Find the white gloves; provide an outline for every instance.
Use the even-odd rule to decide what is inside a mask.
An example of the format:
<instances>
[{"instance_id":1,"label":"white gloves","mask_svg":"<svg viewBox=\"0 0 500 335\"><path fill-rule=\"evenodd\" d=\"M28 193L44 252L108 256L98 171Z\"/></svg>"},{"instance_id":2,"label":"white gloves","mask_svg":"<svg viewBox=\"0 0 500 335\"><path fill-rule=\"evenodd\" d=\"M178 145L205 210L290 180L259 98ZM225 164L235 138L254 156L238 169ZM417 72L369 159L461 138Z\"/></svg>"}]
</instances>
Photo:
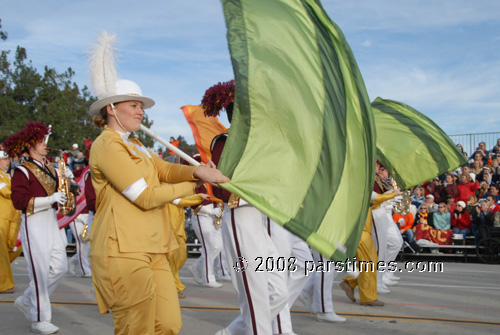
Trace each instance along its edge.
<instances>
[{"instance_id":1,"label":"white gloves","mask_svg":"<svg viewBox=\"0 0 500 335\"><path fill-rule=\"evenodd\" d=\"M65 169L64 173L66 178L70 179L74 179L74 175L71 170L67 168L68 169Z\"/></svg>"},{"instance_id":2,"label":"white gloves","mask_svg":"<svg viewBox=\"0 0 500 335\"><path fill-rule=\"evenodd\" d=\"M60 205L62 205L67 201L67 197L61 192L57 192L48 197L49 201L49 202L51 205L57 202ZM65 170L68 171L70 170Z\"/></svg>"},{"instance_id":3,"label":"white gloves","mask_svg":"<svg viewBox=\"0 0 500 335\"><path fill-rule=\"evenodd\" d=\"M60 192L56 192L50 196L44 197L36 197L34 201L34 204L33 213L35 213L51 208L53 203L63 204L67 201L67 197L62 193Z\"/></svg>"},{"instance_id":4,"label":"white gloves","mask_svg":"<svg viewBox=\"0 0 500 335\"><path fill-rule=\"evenodd\" d=\"M216 216L216 217L220 217L222 214L222 210L219 208L213 208L212 210L211 208L211 213L209 214Z\"/></svg>"},{"instance_id":5,"label":"white gloves","mask_svg":"<svg viewBox=\"0 0 500 335\"><path fill-rule=\"evenodd\" d=\"M399 195L395 196L392 200L395 202L401 202L403 198L403 197L402 195Z\"/></svg>"}]
</instances>

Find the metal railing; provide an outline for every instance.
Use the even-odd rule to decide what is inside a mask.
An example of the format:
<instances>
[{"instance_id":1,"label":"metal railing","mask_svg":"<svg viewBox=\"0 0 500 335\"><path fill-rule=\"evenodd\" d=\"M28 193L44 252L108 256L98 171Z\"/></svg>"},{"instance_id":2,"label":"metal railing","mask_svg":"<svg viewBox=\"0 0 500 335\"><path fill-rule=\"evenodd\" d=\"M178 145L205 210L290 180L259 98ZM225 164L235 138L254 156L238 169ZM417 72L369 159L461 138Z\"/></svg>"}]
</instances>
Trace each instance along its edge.
<instances>
[{"instance_id":1,"label":"metal railing","mask_svg":"<svg viewBox=\"0 0 500 335\"><path fill-rule=\"evenodd\" d=\"M486 150L490 151L497 143L497 141L500 137L500 132L489 132L485 133L475 133L467 134L449 135L449 136L455 144L461 144L464 150L469 157L475 152L477 147L480 142L485 142L486 146Z\"/></svg>"}]
</instances>

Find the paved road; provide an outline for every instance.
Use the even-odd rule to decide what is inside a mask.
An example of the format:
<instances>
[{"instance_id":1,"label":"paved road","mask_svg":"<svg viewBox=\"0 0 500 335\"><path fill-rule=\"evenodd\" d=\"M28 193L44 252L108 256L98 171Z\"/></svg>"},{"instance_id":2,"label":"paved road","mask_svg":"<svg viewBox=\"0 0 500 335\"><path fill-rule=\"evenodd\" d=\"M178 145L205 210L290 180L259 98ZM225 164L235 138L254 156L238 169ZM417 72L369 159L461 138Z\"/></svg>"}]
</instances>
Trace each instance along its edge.
<instances>
[{"instance_id":1,"label":"paved road","mask_svg":"<svg viewBox=\"0 0 500 335\"><path fill-rule=\"evenodd\" d=\"M452 263L443 263L443 272L411 272L403 271L397 275L402 278L398 286L391 288L392 293L379 297L387 303L383 308L365 307L350 302L338 286L340 275L333 287L333 297L337 313L347 318L347 322L343 324L331 324L316 321L314 315L306 312L304 307L299 301L292 307L294 330L299 335L316 334L443 334L500 334L500 265ZM67 275L52 296L53 308L53 323L60 327L60 334L113 334L112 320L110 315L99 315L91 289L91 280L87 278L74 277ZM187 299L181 300L183 323L182 334L192 335L199 334L213 334L228 324L239 312L235 294L230 283L225 283L222 288L216 289L201 287L194 282L185 266L181 271L181 278L187 287ZM25 261L21 256L13 265L16 283L16 292L12 294L0 295L0 334L22 335L29 334L29 324L22 313L14 307L13 301L27 287L28 279ZM189 258L186 265L192 264L195 259Z\"/></svg>"}]
</instances>

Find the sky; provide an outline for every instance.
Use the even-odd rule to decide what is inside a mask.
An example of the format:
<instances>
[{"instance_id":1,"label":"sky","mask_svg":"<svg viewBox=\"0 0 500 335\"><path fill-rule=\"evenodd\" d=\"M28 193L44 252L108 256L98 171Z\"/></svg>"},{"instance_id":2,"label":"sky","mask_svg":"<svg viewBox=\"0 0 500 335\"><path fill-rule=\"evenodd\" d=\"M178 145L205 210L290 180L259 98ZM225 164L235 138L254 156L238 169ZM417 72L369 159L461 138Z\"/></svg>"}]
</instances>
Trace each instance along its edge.
<instances>
[{"instance_id":1,"label":"sky","mask_svg":"<svg viewBox=\"0 0 500 335\"><path fill-rule=\"evenodd\" d=\"M45 66L62 72L70 67L76 72L74 80L80 87L89 86L87 63L87 52L96 41L96 36L103 30L117 34L120 52L117 62L119 77L137 82L145 95L155 99L156 105L146 113L154 122L152 129L165 139L182 135L190 143L194 143L191 131L180 109L184 105L200 103L205 90L217 82L232 80L233 76L226 36L226 28L221 2L217 0L147 0L143 1L115 0L104 1L88 0L1 0L0 7L2 30L8 33L8 39L0 42L0 50L12 50L11 57L18 45L27 49L28 57L41 74ZM399 101L409 105L431 118L449 135L500 131L500 0L355 0L323 0L322 4L334 22L342 29L358 63L371 101L378 97ZM225 116L221 116L221 121L228 126Z\"/></svg>"}]
</instances>

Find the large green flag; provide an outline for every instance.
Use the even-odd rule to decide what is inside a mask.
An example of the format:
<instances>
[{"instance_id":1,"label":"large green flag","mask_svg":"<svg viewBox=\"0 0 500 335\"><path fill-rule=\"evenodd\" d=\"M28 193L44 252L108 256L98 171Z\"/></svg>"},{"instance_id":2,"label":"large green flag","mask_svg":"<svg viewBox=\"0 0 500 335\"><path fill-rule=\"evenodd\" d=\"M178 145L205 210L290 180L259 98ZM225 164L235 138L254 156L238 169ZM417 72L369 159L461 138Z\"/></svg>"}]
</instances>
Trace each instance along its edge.
<instances>
[{"instance_id":1,"label":"large green flag","mask_svg":"<svg viewBox=\"0 0 500 335\"><path fill-rule=\"evenodd\" d=\"M403 190L415 186L466 164L467 161L446 133L428 117L409 106L400 102L383 99L379 97L372 102L377 132L377 157L395 179L399 187Z\"/></svg>"},{"instance_id":2,"label":"large green flag","mask_svg":"<svg viewBox=\"0 0 500 335\"><path fill-rule=\"evenodd\" d=\"M369 100L363 80L351 50L338 26L332 22L318 0L222 0L228 31L228 39L235 77L235 106L232 124L219 167L231 180L225 188L246 200L278 223L305 240L321 253L335 260L342 260L355 254L367 215L374 180L375 152L375 136L374 123Z\"/></svg>"}]
</instances>

